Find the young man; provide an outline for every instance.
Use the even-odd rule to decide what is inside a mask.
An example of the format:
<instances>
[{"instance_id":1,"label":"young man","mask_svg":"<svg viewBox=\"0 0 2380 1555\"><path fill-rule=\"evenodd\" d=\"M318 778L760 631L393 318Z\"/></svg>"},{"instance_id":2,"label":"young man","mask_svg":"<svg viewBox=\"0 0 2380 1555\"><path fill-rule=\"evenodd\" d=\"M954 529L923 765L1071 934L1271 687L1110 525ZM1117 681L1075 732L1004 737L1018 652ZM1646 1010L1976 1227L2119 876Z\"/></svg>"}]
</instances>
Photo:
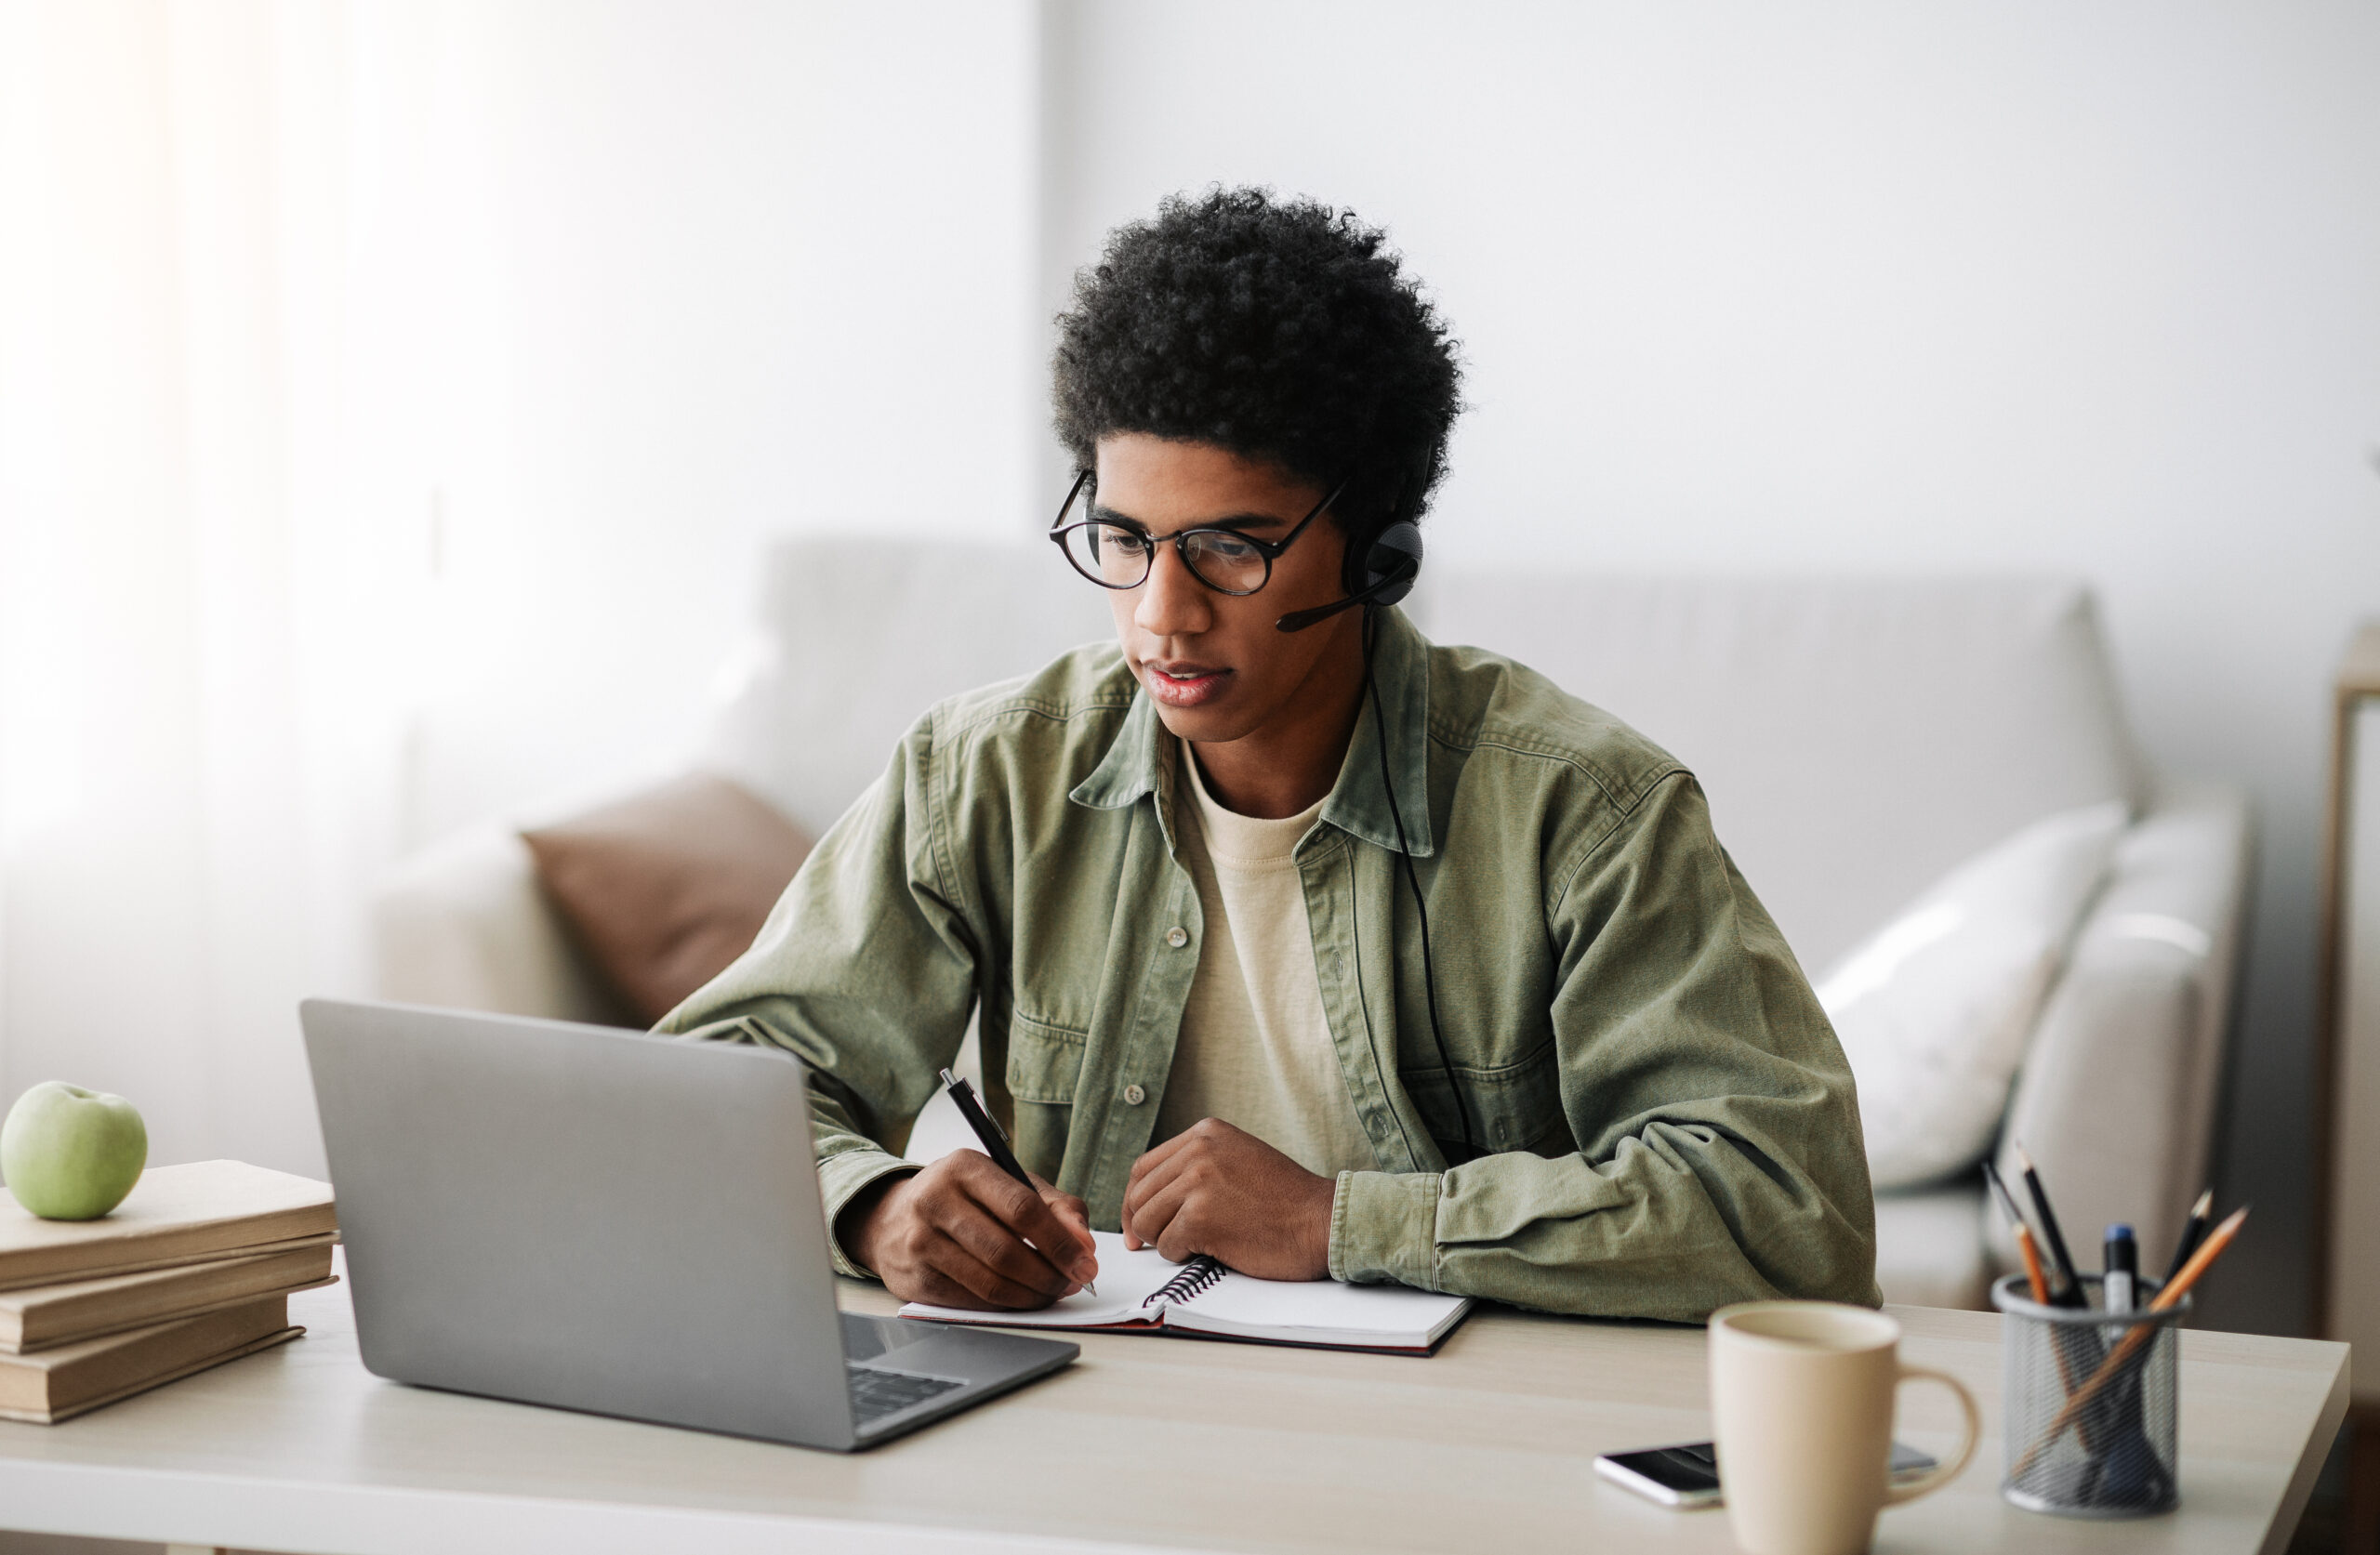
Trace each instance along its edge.
<instances>
[{"instance_id":1,"label":"young man","mask_svg":"<svg viewBox=\"0 0 2380 1555\"><path fill-rule=\"evenodd\" d=\"M1220 190L1120 230L1078 284L1055 358L1057 429L1083 471L1052 534L1113 605L1117 639L928 711L878 784L822 841L748 954L662 1024L678 1034L783 1045L811 1065L819 1170L840 1264L909 1298L988 1309L1041 1306L1096 1276L1088 1227L1269 1278L1393 1281L1569 1312L1698 1320L1724 1302L1788 1294L1875 1303L1871 1199L1848 1066L1790 950L1712 834L1703 795L1684 767L1614 719L1491 652L1431 646L1393 607L1420 559L1413 530L1460 402L1453 343L1374 230L1315 204ZM921 1169L885 1149L927 1101L979 1004L986 1083L1038 1193L966 1150Z\"/></svg>"}]
</instances>

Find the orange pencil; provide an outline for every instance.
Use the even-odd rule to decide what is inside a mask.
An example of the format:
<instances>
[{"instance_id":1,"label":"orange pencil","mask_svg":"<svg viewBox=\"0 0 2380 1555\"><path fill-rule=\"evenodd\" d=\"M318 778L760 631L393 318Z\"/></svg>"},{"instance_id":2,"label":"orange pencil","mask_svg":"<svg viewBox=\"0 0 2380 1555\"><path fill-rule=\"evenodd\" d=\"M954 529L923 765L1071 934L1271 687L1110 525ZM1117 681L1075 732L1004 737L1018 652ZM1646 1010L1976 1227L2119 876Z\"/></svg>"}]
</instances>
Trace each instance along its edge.
<instances>
[{"instance_id":1,"label":"orange pencil","mask_svg":"<svg viewBox=\"0 0 2380 1555\"><path fill-rule=\"evenodd\" d=\"M2249 1213L2249 1206L2243 1206L2230 1216L2210 1233L2175 1276L2162 1288L2150 1306L2152 1311L2168 1310L2189 1289L2236 1236Z\"/></svg>"},{"instance_id":2,"label":"orange pencil","mask_svg":"<svg viewBox=\"0 0 2380 1555\"><path fill-rule=\"evenodd\" d=\"M2031 1229L1990 1162L1987 1160L1982 1166L1988 1181L2009 1224L2027 1272L2031 1298L2037 1303L2046 1303L2049 1298L2047 1279Z\"/></svg>"},{"instance_id":3,"label":"orange pencil","mask_svg":"<svg viewBox=\"0 0 2380 1555\"><path fill-rule=\"evenodd\" d=\"M1991 1190L2001 1205L2026 1270L2031 1299L2043 1305L2050 1302L2048 1280L2032 1229L1990 1161L1984 1162L1984 1171ZM2070 1395L2076 1385L2073 1368L2074 1359L2064 1342L2053 1346L2061 1384Z\"/></svg>"},{"instance_id":4,"label":"orange pencil","mask_svg":"<svg viewBox=\"0 0 2380 1555\"><path fill-rule=\"evenodd\" d=\"M2037 1303L2047 1304L2049 1298L2047 1281L2035 1242L2029 1225L2019 1222L2014 1229L2015 1240L2026 1269L2032 1299Z\"/></svg>"},{"instance_id":5,"label":"orange pencil","mask_svg":"<svg viewBox=\"0 0 2380 1555\"><path fill-rule=\"evenodd\" d=\"M2090 1378L2071 1395L2043 1434L2025 1454L2009 1476L2012 1481L2021 1479L2036 1459L2119 1373L2126 1362L2147 1345L2157 1332L2158 1324L2137 1324L2114 1347ZM2211 1232L2175 1278L2162 1288L2149 1308L2152 1313L2168 1310L2180 1299L2236 1237L2249 1212L2244 1206Z\"/></svg>"}]
</instances>

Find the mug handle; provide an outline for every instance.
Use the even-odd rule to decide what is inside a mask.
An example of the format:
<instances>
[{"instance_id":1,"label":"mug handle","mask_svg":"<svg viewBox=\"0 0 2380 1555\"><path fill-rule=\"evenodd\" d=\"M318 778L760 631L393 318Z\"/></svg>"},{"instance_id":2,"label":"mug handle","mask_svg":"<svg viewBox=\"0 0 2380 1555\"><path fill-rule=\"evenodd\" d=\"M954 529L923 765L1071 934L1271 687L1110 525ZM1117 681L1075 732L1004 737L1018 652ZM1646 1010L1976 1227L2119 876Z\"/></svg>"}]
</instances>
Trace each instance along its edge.
<instances>
[{"instance_id":1,"label":"mug handle","mask_svg":"<svg viewBox=\"0 0 2380 1555\"><path fill-rule=\"evenodd\" d=\"M1938 1490L1964 1470L1975 1454L1980 1436L1980 1415L1976 1402L1967 1389L1954 1377L1941 1371L1902 1364L1895 1385L1917 1378L1939 1383L1955 1394L1962 1406L1965 1421L1965 1435L1952 1460L1907 1483L1887 1486L1884 1504L1900 1505Z\"/></svg>"}]
</instances>

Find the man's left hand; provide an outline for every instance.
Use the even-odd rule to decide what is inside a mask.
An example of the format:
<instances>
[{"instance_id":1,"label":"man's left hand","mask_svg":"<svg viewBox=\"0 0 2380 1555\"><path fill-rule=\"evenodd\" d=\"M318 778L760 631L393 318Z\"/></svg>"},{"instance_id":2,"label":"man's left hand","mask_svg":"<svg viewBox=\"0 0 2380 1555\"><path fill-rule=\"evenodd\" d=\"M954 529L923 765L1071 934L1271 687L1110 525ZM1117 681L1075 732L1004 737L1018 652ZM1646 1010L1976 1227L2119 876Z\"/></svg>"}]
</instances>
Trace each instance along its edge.
<instances>
[{"instance_id":1,"label":"man's left hand","mask_svg":"<svg viewBox=\"0 0 2380 1555\"><path fill-rule=\"evenodd\" d=\"M1318 1280L1328 1277L1329 1231L1336 1179L1313 1174L1260 1139L1210 1116L1141 1156L1133 1166L1123 1201L1121 1224L1129 1249L1150 1245L1176 1263L1199 1254L1210 1255L1238 1272L1273 1280Z\"/></svg>"}]
</instances>

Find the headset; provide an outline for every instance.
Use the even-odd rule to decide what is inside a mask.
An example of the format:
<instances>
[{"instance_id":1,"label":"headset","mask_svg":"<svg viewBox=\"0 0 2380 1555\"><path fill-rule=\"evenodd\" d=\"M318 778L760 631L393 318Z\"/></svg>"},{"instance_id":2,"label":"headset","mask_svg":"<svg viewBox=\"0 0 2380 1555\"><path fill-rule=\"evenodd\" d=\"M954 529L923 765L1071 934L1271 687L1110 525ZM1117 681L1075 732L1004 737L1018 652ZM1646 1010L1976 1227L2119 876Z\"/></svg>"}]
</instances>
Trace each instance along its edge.
<instances>
[{"instance_id":1,"label":"headset","mask_svg":"<svg viewBox=\"0 0 2380 1555\"><path fill-rule=\"evenodd\" d=\"M1372 707L1382 785L1396 831L1403 873L1416 907L1421 935L1425 989L1434 1048L1456 1106L1465 1160L1476 1158L1480 1153L1472 1129L1468 1108L1443 1040L1437 1008L1426 909L1393 784L1387 751L1387 732L1373 666L1379 612L1408 596L1422 562L1423 546L1418 524L1423 502L1439 468L1444 448L1443 438L1435 441L1403 484L1389 522L1367 543L1357 546L1351 535L1342 577L1346 595L1333 603L1285 614L1276 622L1281 633L1298 632L1353 607L1364 606L1363 657L1366 693Z\"/></svg>"},{"instance_id":2,"label":"headset","mask_svg":"<svg viewBox=\"0 0 2380 1555\"><path fill-rule=\"evenodd\" d=\"M1355 606L1388 607L1408 595L1421 568L1424 547L1418 526L1421 507L1440 464L1442 442L1435 442L1402 487L1389 522L1365 544L1349 543L1342 571L1343 598L1329 604L1289 613L1276 620L1276 629L1285 633L1299 632ZM1368 677L1368 626L1367 636L1367 672Z\"/></svg>"}]
</instances>

